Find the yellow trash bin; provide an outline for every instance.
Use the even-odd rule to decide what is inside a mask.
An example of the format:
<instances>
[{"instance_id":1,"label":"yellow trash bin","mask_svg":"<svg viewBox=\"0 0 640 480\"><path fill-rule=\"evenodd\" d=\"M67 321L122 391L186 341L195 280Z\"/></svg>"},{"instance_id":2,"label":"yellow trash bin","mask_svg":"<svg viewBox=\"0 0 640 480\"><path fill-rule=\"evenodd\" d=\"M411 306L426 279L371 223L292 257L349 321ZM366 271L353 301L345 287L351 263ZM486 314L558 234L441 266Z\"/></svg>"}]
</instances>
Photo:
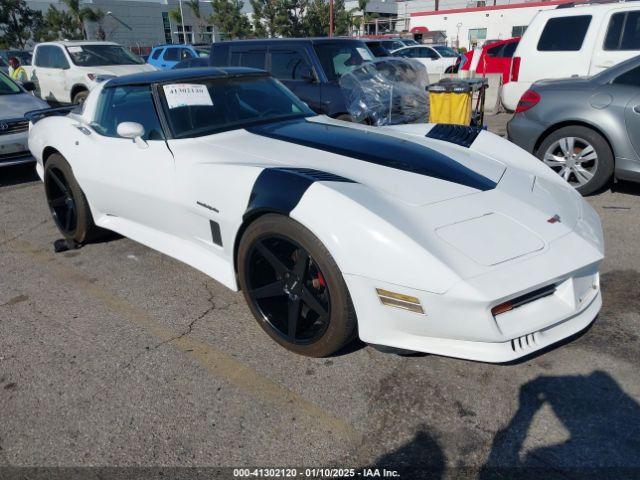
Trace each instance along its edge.
<instances>
[{"instance_id":1,"label":"yellow trash bin","mask_svg":"<svg viewBox=\"0 0 640 480\"><path fill-rule=\"evenodd\" d=\"M463 82L448 81L429 85L429 123L436 123L470 125L471 121L472 107L472 91L470 86Z\"/></svg>"}]
</instances>

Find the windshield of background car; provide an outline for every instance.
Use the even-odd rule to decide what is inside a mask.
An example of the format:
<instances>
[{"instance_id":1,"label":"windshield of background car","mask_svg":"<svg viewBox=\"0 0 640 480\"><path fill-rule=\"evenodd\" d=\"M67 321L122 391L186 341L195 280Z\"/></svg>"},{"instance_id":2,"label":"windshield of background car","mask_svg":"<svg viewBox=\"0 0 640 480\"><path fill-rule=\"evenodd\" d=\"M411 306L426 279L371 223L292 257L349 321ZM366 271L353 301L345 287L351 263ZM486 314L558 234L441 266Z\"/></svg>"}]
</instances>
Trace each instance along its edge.
<instances>
[{"instance_id":1,"label":"windshield of background car","mask_svg":"<svg viewBox=\"0 0 640 480\"><path fill-rule=\"evenodd\" d=\"M329 81L336 81L343 75L350 72L365 62L373 60L373 55L364 42L358 42L328 43L323 43L315 44L314 48L322 65L324 71L327 76Z\"/></svg>"},{"instance_id":2,"label":"windshield of background car","mask_svg":"<svg viewBox=\"0 0 640 480\"><path fill-rule=\"evenodd\" d=\"M130 65L145 64L144 60L118 45L97 45L68 46L66 48L74 64L78 66L88 67L114 65Z\"/></svg>"},{"instance_id":3,"label":"windshield of background car","mask_svg":"<svg viewBox=\"0 0 640 480\"><path fill-rule=\"evenodd\" d=\"M442 57L451 58L456 57L459 55L451 47L443 46L432 46L432 48L438 52Z\"/></svg>"},{"instance_id":4,"label":"windshield of background car","mask_svg":"<svg viewBox=\"0 0 640 480\"><path fill-rule=\"evenodd\" d=\"M9 78L0 71L0 95L17 94L22 92L19 86Z\"/></svg>"},{"instance_id":5,"label":"windshield of background car","mask_svg":"<svg viewBox=\"0 0 640 480\"><path fill-rule=\"evenodd\" d=\"M306 105L275 79L266 77L204 78L185 83L163 84L160 89L163 106L173 138L191 138L275 121L305 117L315 115Z\"/></svg>"},{"instance_id":6,"label":"windshield of background car","mask_svg":"<svg viewBox=\"0 0 640 480\"><path fill-rule=\"evenodd\" d=\"M200 49L198 48L194 50L196 51L198 56L202 58L207 57L209 57L210 51L209 49Z\"/></svg>"}]
</instances>

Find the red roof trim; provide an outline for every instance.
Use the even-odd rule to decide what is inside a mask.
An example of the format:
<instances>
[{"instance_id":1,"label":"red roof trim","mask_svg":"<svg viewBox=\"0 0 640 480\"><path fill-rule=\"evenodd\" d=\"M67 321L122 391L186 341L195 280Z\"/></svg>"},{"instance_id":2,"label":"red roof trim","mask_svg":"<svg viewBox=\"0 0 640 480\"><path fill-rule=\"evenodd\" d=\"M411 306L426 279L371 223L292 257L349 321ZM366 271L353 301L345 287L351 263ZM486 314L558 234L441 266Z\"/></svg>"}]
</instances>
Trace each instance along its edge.
<instances>
[{"instance_id":1,"label":"red roof trim","mask_svg":"<svg viewBox=\"0 0 640 480\"><path fill-rule=\"evenodd\" d=\"M411 17L426 16L441 15L459 13L477 12L509 9L524 8L558 5L568 3L586 3L580 0L578 1L572 2L572 0L550 0L548 1L543 1L523 3L491 6L481 7L463 8L444 10L432 11L414 12L410 14Z\"/></svg>"}]
</instances>

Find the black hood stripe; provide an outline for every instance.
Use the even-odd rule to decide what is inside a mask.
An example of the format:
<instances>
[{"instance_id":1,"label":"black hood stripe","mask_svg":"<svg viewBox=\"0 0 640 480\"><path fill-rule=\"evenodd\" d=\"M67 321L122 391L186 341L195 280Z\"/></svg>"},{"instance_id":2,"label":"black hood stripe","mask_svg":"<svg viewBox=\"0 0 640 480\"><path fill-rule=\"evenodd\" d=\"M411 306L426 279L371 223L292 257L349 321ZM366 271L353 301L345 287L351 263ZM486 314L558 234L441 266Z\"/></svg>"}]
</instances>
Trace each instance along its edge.
<instances>
[{"instance_id":1,"label":"black hood stripe","mask_svg":"<svg viewBox=\"0 0 640 480\"><path fill-rule=\"evenodd\" d=\"M490 190L496 187L496 182L477 173L449 157L435 150L417 143L370 131L341 126L311 122L304 119L297 119L246 128L249 132L266 137L316 149L387 167L427 176L477 189L483 191Z\"/></svg>"},{"instance_id":2,"label":"black hood stripe","mask_svg":"<svg viewBox=\"0 0 640 480\"><path fill-rule=\"evenodd\" d=\"M482 132L481 128L462 125L446 124L436 124L426 135L426 137L444 141L468 148L472 145L478 135Z\"/></svg>"}]
</instances>

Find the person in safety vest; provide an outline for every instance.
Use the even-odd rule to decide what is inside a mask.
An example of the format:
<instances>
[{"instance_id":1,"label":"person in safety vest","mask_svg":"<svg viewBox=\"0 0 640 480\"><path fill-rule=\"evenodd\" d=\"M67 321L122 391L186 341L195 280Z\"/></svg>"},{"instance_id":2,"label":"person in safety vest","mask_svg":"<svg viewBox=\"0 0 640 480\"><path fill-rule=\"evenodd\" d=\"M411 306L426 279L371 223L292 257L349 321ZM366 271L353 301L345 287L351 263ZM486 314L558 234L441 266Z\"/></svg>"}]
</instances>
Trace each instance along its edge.
<instances>
[{"instance_id":1,"label":"person in safety vest","mask_svg":"<svg viewBox=\"0 0 640 480\"><path fill-rule=\"evenodd\" d=\"M24 82L28 80L27 72L21 65L19 60L15 57L9 57L8 62L10 67L9 72L10 77L15 81L20 82Z\"/></svg>"}]
</instances>

